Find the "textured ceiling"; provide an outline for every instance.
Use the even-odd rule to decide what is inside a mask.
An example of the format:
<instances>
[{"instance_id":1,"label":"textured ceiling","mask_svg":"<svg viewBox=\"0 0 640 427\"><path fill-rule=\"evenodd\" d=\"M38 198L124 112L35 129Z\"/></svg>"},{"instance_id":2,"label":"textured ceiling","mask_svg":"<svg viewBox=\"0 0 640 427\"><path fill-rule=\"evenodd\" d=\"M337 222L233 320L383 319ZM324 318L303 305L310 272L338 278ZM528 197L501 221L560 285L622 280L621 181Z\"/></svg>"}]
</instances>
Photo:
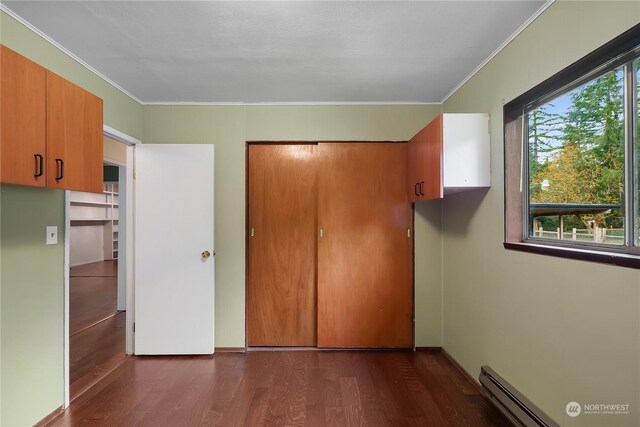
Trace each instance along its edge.
<instances>
[{"instance_id":1,"label":"textured ceiling","mask_svg":"<svg viewBox=\"0 0 640 427\"><path fill-rule=\"evenodd\" d=\"M229 103L311 102L318 103L439 102L477 67L543 5L545 1L357 1L237 2L205 1L2 1L5 6L114 82L144 102L206 102Z\"/></svg>"}]
</instances>

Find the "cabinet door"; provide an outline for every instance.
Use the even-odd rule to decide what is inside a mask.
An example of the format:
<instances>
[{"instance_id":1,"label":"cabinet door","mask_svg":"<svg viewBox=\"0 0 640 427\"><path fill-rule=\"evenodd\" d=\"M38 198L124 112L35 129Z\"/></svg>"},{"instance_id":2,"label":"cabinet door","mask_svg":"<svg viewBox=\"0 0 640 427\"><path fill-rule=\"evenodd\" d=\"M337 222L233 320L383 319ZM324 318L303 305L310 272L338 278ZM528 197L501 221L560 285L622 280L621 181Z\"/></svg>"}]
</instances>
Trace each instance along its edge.
<instances>
[{"instance_id":1,"label":"cabinet door","mask_svg":"<svg viewBox=\"0 0 640 427\"><path fill-rule=\"evenodd\" d=\"M412 138L409 142L409 162L410 178L408 182L408 194L410 202L425 200L438 199L443 197L442 165L443 143L443 116L439 115ZM418 184L417 188L414 186Z\"/></svg>"},{"instance_id":2,"label":"cabinet door","mask_svg":"<svg viewBox=\"0 0 640 427\"><path fill-rule=\"evenodd\" d=\"M412 210L406 194L406 181L407 143L328 143L319 145L321 155L319 175L318 224L322 231L318 246L318 346L323 347L379 348L408 348L412 346L413 326L413 271L412 266L413 240L406 231L412 227Z\"/></svg>"},{"instance_id":3,"label":"cabinet door","mask_svg":"<svg viewBox=\"0 0 640 427\"><path fill-rule=\"evenodd\" d=\"M316 346L316 288L317 176L317 145L249 145L248 253L247 324L247 342L249 346Z\"/></svg>"},{"instance_id":4,"label":"cabinet door","mask_svg":"<svg viewBox=\"0 0 640 427\"><path fill-rule=\"evenodd\" d=\"M90 192L102 192L103 182L103 108L101 99L55 74L47 71L47 187Z\"/></svg>"},{"instance_id":5,"label":"cabinet door","mask_svg":"<svg viewBox=\"0 0 640 427\"><path fill-rule=\"evenodd\" d=\"M46 108L45 69L2 45L0 49L0 78L1 82L0 95L1 124L0 129L1 175L0 182L44 187L46 183L45 157L46 153Z\"/></svg>"},{"instance_id":6,"label":"cabinet door","mask_svg":"<svg viewBox=\"0 0 640 427\"><path fill-rule=\"evenodd\" d=\"M407 145L408 154L407 171L407 193L409 202L415 202L420 201L422 197L421 192L421 181L425 174L422 160L420 156L420 141L418 137L419 133L409 141Z\"/></svg>"}]
</instances>

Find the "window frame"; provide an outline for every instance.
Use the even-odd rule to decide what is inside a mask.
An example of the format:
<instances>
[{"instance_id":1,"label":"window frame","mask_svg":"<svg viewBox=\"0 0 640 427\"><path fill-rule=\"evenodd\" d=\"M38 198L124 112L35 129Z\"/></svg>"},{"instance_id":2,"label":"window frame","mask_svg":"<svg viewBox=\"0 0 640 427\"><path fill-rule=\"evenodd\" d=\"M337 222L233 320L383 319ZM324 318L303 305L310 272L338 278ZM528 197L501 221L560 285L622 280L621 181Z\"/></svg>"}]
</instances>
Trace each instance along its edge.
<instances>
[{"instance_id":1,"label":"window frame","mask_svg":"<svg viewBox=\"0 0 640 427\"><path fill-rule=\"evenodd\" d=\"M638 166L638 154L639 144L637 136L638 117L637 104L637 88L638 82L637 61L640 56L640 23L508 103L503 107L504 143L504 227L504 248L547 255L605 263L640 269L640 240L638 234L638 218L640 214ZM624 157L624 189L623 212L625 224L625 236L623 245L589 242L575 242L571 240L551 239L529 236L530 221L529 212L529 146L527 113L611 71L622 67L623 73ZM520 185L513 182L517 177Z\"/></svg>"}]
</instances>

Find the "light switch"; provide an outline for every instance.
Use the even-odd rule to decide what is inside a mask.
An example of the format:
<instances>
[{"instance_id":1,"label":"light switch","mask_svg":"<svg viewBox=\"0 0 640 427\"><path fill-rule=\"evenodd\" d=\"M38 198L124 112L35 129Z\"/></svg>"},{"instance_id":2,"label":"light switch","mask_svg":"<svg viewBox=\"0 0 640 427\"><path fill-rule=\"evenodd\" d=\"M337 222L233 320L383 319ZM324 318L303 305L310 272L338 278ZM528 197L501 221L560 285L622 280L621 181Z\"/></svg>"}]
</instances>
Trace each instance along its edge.
<instances>
[{"instance_id":1,"label":"light switch","mask_svg":"<svg viewBox=\"0 0 640 427\"><path fill-rule=\"evenodd\" d=\"M46 243L47 245L56 244L58 243L58 227L56 226L46 226Z\"/></svg>"}]
</instances>

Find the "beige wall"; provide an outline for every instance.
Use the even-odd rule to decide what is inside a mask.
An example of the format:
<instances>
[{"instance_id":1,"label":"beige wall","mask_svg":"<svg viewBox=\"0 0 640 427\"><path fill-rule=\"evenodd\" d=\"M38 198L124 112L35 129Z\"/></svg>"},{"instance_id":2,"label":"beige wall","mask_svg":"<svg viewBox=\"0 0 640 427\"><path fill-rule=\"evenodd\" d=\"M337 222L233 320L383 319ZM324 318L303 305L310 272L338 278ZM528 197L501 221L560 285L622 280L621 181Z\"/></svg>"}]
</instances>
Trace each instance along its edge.
<instances>
[{"instance_id":1,"label":"beige wall","mask_svg":"<svg viewBox=\"0 0 640 427\"><path fill-rule=\"evenodd\" d=\"M0 188L0 364L0 389L1 413L0 426L32 425L63 403L63 271L64 249L62 244L45 246L45 226L57 224L59 241L64 239L63 217L64 213L63 190L49 190L2 184Z\"/></svg>"},{"instance_id":2,"label":"beige wall","mask_svg":"<svg viewBox=\"0 0 640 427\"><path fill-rule=\"evenodd\" d=\"M2 185L0 189L0 342L0 426L32 425L63 404L63 315L64 199L63 191L31 188L22 186ZM105 124L138 138L142 135L142 106L117 90L3 12L0 12L0 42L12 49L103 98ZM59 245L44 246L46 225L58 226Z\"/></svg>"},{"instance_id":3,"label":"beige wall","mask_svg":"<svg viewBox=\"0 0 640 427\"><path fill-rule=\"evenodd\" d=\"M443 204L443 279L444 347L473 377L477 377L481 366L487 363L563 426L640 426L640 271L598 264L508 251L502 248L503 225L503 158L502 105L509 101L639 22L640 18L640 2L556 2L443 105L446 112L487 112L491 114L492 186L489 192L463 193L446 197ZM582 415L573 419L565 415L565 405L570 401L585 403L629 403L632 412L629 416L617 415L610 416Z\"/></svg>"},{"instance_id":4,"label":"beige wall","mask_svg":"<svg viewBox=\"0 0 640 427\"><path fill-rule=\"evenodd\" d=\"M276 141L295 140L325 141L334 140L407 140L441 111L439 106L184 106L151 106L145 108L143 142L148 143L214 143L216 152L215 167L216 191L216 347L241 347L245 345L245 144L247 140L272 140ZM436 202L420 207L416 212L415 237L416 251L416 346L441 346L441 282L440 273L441 257L440 204Z\"/></svg>"}]
</instances>

